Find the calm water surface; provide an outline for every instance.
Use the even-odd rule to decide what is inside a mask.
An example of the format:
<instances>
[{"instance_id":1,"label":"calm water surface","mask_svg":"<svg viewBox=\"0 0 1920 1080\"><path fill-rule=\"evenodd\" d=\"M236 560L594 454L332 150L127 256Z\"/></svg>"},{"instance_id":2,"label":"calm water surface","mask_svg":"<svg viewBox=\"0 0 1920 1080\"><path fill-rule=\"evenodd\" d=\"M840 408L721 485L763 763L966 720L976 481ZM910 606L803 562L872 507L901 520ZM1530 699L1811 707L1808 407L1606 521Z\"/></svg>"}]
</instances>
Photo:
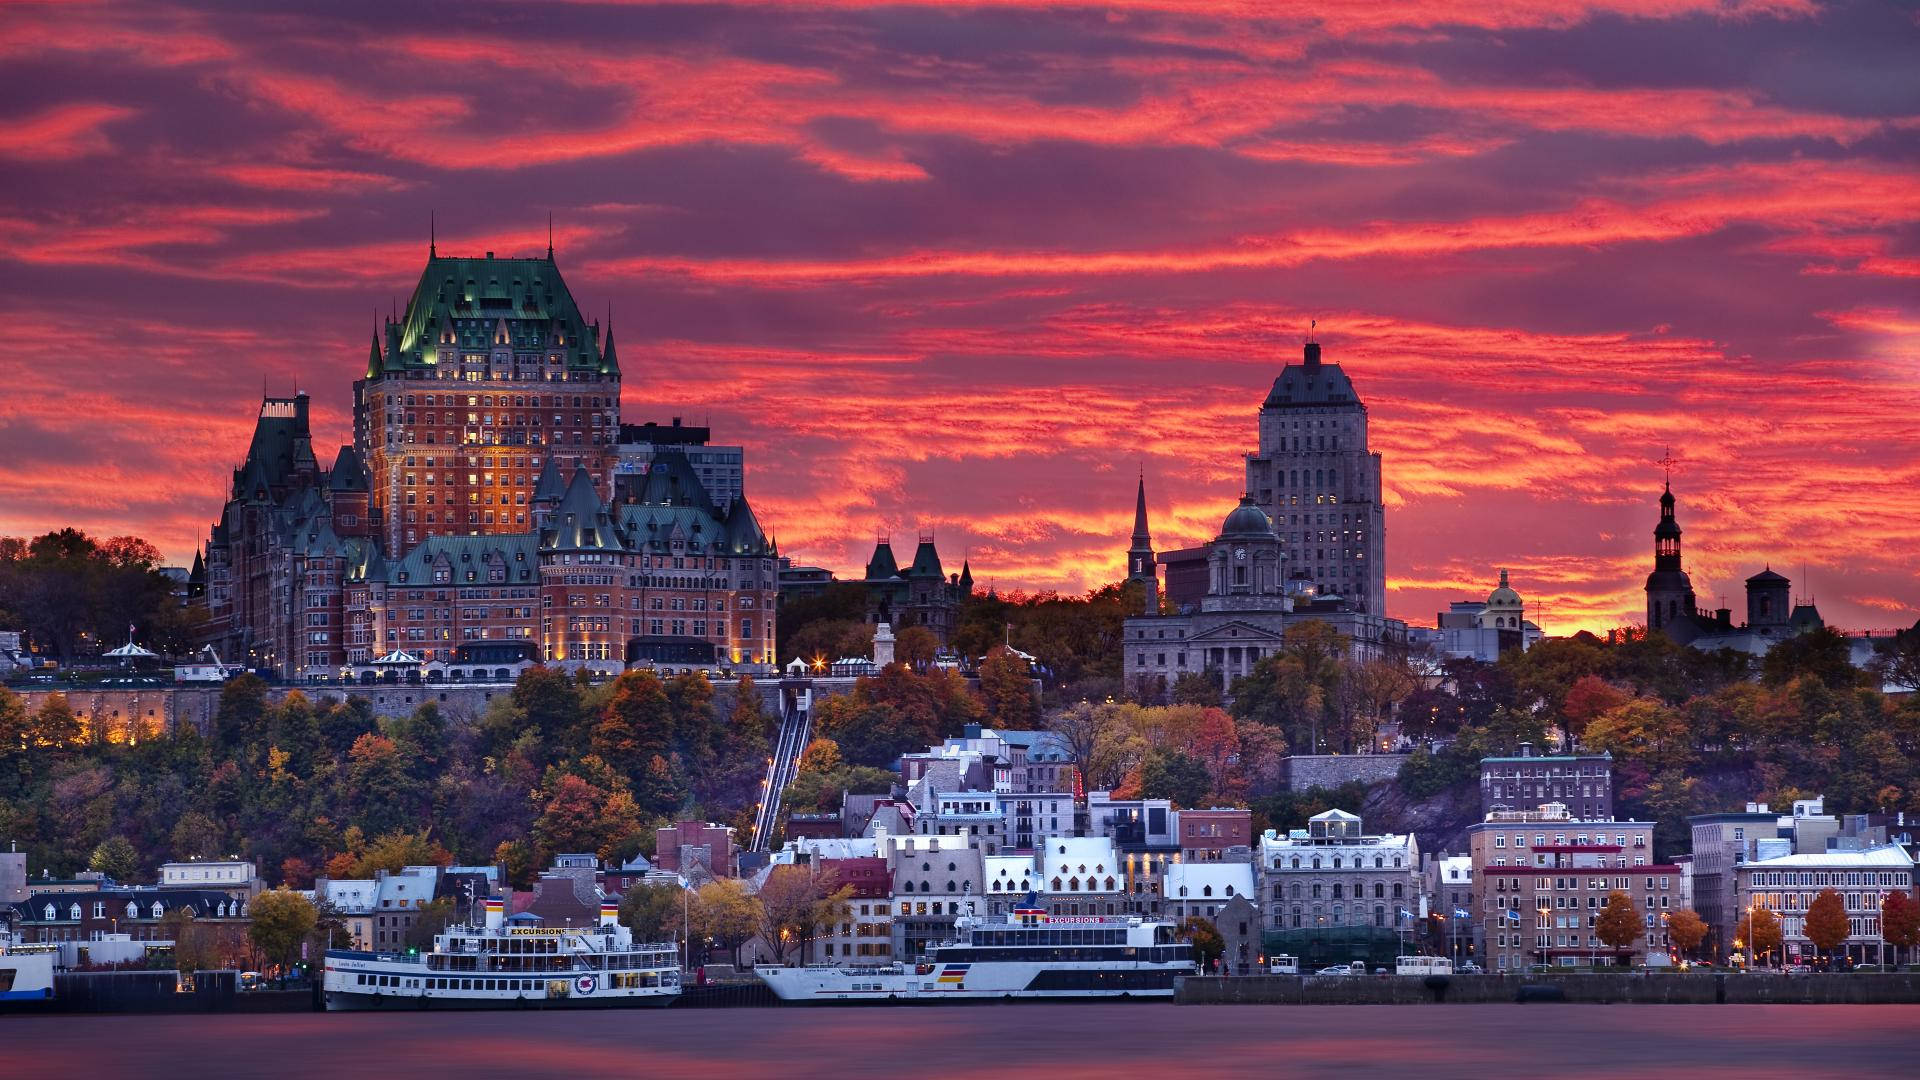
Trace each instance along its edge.
<instances>
[{"instance_id":1,"label":"calm water surface","mask_svg":"<svg viewBox=\"0 0 1920 1080\"><path fill-rule=\"evenodd\" d=\"M683 1076L748 1077L1082 1078L1224 1076L1420 1077L1631 1078L1920 1077L1920 1006L1644 1006L1622 1005L1305 1006L1176 1006L1168 1004L1028 1004L961 1007L795 1008L527 1013L332 1014L0 1017L0 1077L185 1075L227 1078L325 1075L507 1077Z\"/></svg>"}]
</instances>

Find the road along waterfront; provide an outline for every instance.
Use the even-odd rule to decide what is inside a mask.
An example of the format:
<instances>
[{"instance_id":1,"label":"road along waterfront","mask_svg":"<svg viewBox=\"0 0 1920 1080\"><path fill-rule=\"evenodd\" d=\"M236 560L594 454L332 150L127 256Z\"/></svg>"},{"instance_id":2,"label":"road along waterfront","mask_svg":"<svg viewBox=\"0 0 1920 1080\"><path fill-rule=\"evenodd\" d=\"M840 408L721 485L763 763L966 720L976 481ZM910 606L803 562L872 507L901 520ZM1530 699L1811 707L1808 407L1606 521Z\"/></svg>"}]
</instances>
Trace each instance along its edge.
<instances>
[{"instance_id":1,"label":"road along waterfront","mask_svg":"<svg viewBox=\"0 0 1920 1080\"><path fill-rule=\"evenodd\" d=\"M1920 1006L1804 1006L1476 1005L1390 1008L1359 1006L1191 1008L1162 1003L1026 1004L958 1008L846 1009L815 1007L590 1012L47 1016L0 1018L7 1075L134 1075L183 1069L225 1078L336 1075L383 1075L540 1078L650 1075L680 1077L1009 1077L1090 1078L1219 1076L1436 1077L1718 1077L1909 1077L1920 1048Z\"/></svg>"}]
</instances>

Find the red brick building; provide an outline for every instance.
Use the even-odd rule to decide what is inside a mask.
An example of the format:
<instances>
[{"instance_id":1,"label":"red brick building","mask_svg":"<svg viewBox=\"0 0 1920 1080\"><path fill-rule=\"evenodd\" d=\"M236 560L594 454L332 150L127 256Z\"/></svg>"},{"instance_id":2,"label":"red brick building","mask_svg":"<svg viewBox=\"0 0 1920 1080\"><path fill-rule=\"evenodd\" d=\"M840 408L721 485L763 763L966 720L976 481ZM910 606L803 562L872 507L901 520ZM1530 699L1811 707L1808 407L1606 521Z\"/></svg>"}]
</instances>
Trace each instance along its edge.
<instances>
[{"instance_id":1,"label":"red brick building","mask_svg":"<svg viewBox=\"0 0 1920 1080\"><path fill-rule=\"evenodd\" d=\"M322 470L313 452L307 396L263 401L252 442L189 586L207 605L209 639L226 658L297 681L506 681L530 664L548 662L615 672L635 661L676 669L772 669L778 554L743 496L716 504L682 451L664 450L614 484L620 377L611 337L581 318L550 256L521 260L431 258L403 319L388 324L373 346L366 379L355 384L355 441Z\"/></svg>"},{"instance_id":2,"label":"red brick building","mask_svg":"<svg viewBox=\"0 0 1920 1080\"><path fill-rule=\"evenodd\" d=\"M1182 809L1177 812L1178 836L1182 859L1186 861L1220 861L1229 848L1252 849L1252 815L1248 808Z\"/></svg>"},{"instance_id":3,"label":"red brick building","mask_svg":"<svg viewBox=\"0 0 1920 1080\"><path fill-rule=\"evenodd\" d=\"M693 874L702 868L709 877L733 876L735 853L732 827L709 823L683 821L656 831L656 852L653 862L657 869L685 874Z\"/></svg>"}]
</instances>

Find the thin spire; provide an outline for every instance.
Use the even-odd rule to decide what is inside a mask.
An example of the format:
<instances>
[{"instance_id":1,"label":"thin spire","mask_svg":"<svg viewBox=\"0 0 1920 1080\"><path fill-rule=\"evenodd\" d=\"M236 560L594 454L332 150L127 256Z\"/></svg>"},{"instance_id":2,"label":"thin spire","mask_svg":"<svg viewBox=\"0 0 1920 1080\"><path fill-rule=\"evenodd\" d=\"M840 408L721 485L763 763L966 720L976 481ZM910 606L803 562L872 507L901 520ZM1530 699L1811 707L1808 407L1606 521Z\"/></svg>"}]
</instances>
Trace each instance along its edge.
<instances>
[{"instance_id":1,"label":"thin spire","mask_svg":"<svg viewBox=\"0 0 1920 1080\"><path fill-rule=\"evenodd\" d=\"M430 258L437 257L437 216L435 211L430 210L430 246L429 250Z\"/></svg>"},{"instance_id":2,"label":"thin spire","mask_svg":"<svg viewBox=\"0 0 1920 1080\"><path fill-rule=\"evenodd\" d=\"M547 258L550 263L554 260L553 219L553 215L550 209L548 216L548 235Z\"/></svg>"},{"instance_id":3,"label":"thin spire","mask_svg":"<svg viewBox=\"0 0 1920 1080\"><path fill-rule=\"evenodd\" d=\"M1656 464L1662 465L1664 469L1664 485L1666 489L1670 490L1672 467L1678 462L1672 457L1670 446L1663 448L1663 457L1657 460Z\"/></svg>"},{"instance_id":4,"label":"thin spire","mask_svg":"<svg viewBox=\"0 0 1920 1080\"><path fill-rule=\"evenodd\" d=\"M1147 541L1150 535L1149 531L1144 483L1144 472L1142 468L1137 488L1136 505L1136 514L1133 532L1133 539L1136 546Z\"/></svg>"}]
</instances>

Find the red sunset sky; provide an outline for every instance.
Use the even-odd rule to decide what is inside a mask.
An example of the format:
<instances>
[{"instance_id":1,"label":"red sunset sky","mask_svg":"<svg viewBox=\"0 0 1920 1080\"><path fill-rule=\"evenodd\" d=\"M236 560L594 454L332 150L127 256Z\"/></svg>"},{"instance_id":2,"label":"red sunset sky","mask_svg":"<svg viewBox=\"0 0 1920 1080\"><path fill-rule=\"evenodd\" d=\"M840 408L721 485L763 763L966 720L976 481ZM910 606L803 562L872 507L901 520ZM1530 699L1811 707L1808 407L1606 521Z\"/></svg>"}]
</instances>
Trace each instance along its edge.
<instances>
[{"instance_id":1,"label":"red sunset sky","mask_svg":"<svg viewBox=\"0 0 1920 1080\"><path fill-rule=\"evenodd\" d=\"M1797 0L1199 0L676 3L0 3L0 535L75 525L100 534L141 533L185 563L214 517L263 388L310 391L323 444L349 440L350 381L363 369L370 326L418 279L433 211L442 252L536 254L553 212L561 267L584 309L615 314L629 421L683 415L749 447L748 494L788 555L851 570L877 535L936 531L944 553L998 587L1080 590L1121 576L1136 469L1144 462L1160 548L1206 540L1237 497L1258 403L1312 320L1368 401L1390 495L1387 556L1392 613L1420 623L1508 567L1550 633L1620 624L1640 612L1664 448L1672 446L1693 580L1708 605L1769 562L1843 627L1909 626L1920 612L1920 30L1910 3Z\"/></svg>"}]
</instances>

